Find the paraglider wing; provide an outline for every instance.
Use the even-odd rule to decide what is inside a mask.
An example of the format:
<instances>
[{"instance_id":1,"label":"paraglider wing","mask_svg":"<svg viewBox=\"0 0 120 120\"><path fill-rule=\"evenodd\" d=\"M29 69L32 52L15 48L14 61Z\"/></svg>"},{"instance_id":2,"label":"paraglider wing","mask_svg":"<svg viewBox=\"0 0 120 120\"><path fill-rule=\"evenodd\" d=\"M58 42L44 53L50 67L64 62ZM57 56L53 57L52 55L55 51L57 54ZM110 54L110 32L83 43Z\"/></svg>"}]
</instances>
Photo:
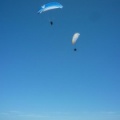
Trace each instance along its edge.
<instances>
[{"instance_id":1,"label":"paraglider wing","mask_svg":"<svg viewBox=\"0 0 120 120\"><path fill-rule=\"evenodd\" d=\"M40 13L50 10L59 8L63 8L63 7L60 3L56 2L51 2L46 4L40 7L42 8L37 12Z\"/></svg>"},{"instance_id":2,"label":"paraglider wing","mask_svg":"<svg viewBox=\"0 0 120 120\"><path fill-rule=\"evenodd\" d=\"M80 35L80 33L75 33L73 36L72 40L72 44L75 44Z\"/></svg>"}]
</instances>

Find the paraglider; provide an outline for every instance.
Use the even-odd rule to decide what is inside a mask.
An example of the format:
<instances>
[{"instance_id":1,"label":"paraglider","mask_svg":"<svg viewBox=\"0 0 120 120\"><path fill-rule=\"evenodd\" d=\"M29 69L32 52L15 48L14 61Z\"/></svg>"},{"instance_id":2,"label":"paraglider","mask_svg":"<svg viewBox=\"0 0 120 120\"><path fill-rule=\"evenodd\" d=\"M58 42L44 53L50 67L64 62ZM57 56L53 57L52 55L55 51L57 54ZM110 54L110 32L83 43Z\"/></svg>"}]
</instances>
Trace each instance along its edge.
<instances>
[{"instance_id":1,"label":"paraglider","mask_svg":"<svg viewBox=\"0 0 120 120\"><path fill-rule=\"evenodd\" d=\"M80 33L75 33L72 38L72 44L75 45L80 35ZM75 49L74 47L74 51L77 51L76 47Z\"/></svg>"},{"instance_id":2,"label":"paraglider","mask_svg":"<svg viewBox=\"0 0 120 120\"><path fill-rule=\"evenodd\" d=\"M38 12L38 14L40 14L46 11L52 10L55 9L62 9L63 7L60 3L56 2L52 2L45 4L41 6L41 8ZM53 21L50 21L50 24L53 25Z\"/></svg>"}]
</instances>

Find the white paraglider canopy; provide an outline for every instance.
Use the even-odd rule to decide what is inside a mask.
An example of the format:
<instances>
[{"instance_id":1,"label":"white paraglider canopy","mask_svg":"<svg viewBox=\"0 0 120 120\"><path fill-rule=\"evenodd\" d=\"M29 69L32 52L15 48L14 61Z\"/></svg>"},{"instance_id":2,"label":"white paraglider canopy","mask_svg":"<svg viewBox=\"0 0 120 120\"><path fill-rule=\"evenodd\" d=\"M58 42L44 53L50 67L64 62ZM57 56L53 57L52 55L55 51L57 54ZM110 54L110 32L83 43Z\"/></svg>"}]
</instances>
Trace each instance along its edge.
<instances>
[{"instance_id":1,"label":"white paraglider canopy","mask_svg":"<svg viewBox=\"0 0 120 120\"><path fill-rule=\"evenodd\" d=\"M75 33L73 36L72 40L72 44L75 44L76 43L78 38L79 38L80 34L81 33Z\"/></svg>"}]
</instances>

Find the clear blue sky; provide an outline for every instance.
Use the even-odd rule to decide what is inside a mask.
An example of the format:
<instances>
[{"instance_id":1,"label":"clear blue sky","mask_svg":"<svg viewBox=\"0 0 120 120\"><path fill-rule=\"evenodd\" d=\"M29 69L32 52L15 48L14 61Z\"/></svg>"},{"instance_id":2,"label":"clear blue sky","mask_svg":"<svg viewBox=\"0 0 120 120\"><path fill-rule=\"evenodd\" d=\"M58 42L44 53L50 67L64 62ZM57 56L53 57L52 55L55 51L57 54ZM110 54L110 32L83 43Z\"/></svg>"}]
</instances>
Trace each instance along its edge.
<instances>
[{"instance_id":1,"label":"clear blue sky","mask_svg":"<svg viewBox=\"0 0 120 120\"><path fill-rule=\"evenodd\" d=\"M57 0L63 5L63 9L55 10L38 15L37 12L40 8L40 6L48 2L52 2L49 0L1 0L0 3L0 120L120 120L120 1L118 0ZM77 51L73 51L74 47L71 43L72 36L75 32L79 32L81 35L76 45ZM52 18L54 24L51 28L49 22Z\"/></svg>"}]
</instances>

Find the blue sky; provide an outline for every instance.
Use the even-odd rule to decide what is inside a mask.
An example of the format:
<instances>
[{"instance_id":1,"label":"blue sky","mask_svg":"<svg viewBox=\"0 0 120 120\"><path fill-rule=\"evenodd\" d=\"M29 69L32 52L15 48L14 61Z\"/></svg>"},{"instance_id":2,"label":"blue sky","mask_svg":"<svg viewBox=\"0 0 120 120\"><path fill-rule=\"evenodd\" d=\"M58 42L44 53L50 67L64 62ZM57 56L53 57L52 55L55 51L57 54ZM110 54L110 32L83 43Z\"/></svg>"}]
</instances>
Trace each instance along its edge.
<instances>
[{"instance_id":1,"label":"blue sky","mask_svg":"<svg viewBox=\"0 0 120 120\"><path fill-rule=\"evenodd\" d=\"M119 25L120 17L120 0L73 0L68 1L66 0L57 0L63 5L63 9L55 10L38 15L37 12L40 8L40 6L48 2L52 2L49 0L37 0L31 1L1 0L0 3L0 55L0 120L73 120L120 120L120 47L120 23ZM72 37L75 32L79 32L81 34L76 46L71 45L71 41ZM53 19L54 24L52 28L48 22ZM74 47L78 48L76 52L73 51Z\"/></svg>"}]
</instances>

